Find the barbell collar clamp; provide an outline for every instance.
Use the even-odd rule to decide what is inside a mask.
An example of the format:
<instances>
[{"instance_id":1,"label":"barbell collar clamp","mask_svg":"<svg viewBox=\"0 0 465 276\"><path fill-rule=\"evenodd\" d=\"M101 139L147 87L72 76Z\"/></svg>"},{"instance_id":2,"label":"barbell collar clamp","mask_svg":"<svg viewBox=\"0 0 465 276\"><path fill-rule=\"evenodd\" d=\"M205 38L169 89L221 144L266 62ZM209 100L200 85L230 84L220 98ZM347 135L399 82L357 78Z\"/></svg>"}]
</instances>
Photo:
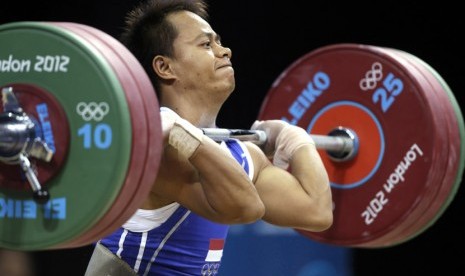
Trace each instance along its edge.
<instances>
[{"instance_id":1,"label":"barbell collar clamp","mask_svg":"<svg viewBox=\"0 0 465 276\"><path fill-rule=\"evenodd\" d=\"M16 98L11 87L2 88L2 97L4 112L0 114L0 161L9 164L14 165L19 164L27 179L33 191L33 197L36 202L40 204L44 204L48 201L50 196L47 190L43 189L32 167L28 156L43 160L47 162L51 161L53 156L53 152L43 140L37 136L36 130L36 126L29 116L23 111Z\"/></svg>"},{"instance_id":2,"label":"barbell collar clamp","mask_svg":"<svg viewBox=\"0 0 465 276\"><path fill-rule=\"evenodd\" d=\"M21 154L20 153L19 159L19 163L28 180L29 184L30 184L33 191L33 199L39 204L44 204L49 201L50 196L49 192L46 189L42 188L40 183L31 166L31 164L29 160L25 155Z\"/></svg>"}]
</instances>

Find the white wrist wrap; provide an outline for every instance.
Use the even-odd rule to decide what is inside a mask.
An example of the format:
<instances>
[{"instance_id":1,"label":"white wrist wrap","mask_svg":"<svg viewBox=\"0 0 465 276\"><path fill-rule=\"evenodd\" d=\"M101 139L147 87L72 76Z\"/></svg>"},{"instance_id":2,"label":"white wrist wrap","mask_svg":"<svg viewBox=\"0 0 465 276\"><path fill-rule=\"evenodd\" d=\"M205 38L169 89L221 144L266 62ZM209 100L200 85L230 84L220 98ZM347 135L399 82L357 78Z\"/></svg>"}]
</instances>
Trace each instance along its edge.
<instances>
[{"instance_id":1,"label":"white wrist wrap","mask_svg":"<svg viewBox=\"0 0 465 276\"><path fill-rule=\"evenodd\" d=\"M283 169L287 169L289 165L289 162L296 151L302 146L312 144L310 145L315 145L315 143L311 136L303 129L299 127L292 125L288 125L281 131L276 139L275 146L276 144L276 150L273 159L273 164Z\"/></svg>"},{"instance_id":2,"label":"white wrist wrap","mask_svg":"<svg viewBox=\"0 0 465 276\"><path fill-rule=\"evenodd\" d=\"M187 121L179 117L174 124L170 132L169 137L169 144L178 150L178 152L185 156L186 158L190 158L195 151L199 146L202 140L203 134L202 130L196 127Z\"/></svg>"}]
</instances>

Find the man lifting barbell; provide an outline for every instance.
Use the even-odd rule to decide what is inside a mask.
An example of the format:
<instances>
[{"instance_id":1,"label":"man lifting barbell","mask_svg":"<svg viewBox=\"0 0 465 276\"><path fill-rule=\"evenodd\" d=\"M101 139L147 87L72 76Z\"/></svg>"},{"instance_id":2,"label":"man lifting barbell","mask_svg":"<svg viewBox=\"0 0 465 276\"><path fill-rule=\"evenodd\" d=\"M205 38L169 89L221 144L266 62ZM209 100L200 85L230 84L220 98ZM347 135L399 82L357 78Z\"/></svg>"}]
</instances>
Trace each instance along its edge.
<instances>
[{"instance_id":1,"label":"man lifting barbell","mask_svg":"<svg viewBox=\"0 0 465 276\"><path fill-rule=\"evenodd\" d=\"M87 271L86 275L116 275L117 265L127 272L131 270L141 275L187 274L192 275L213 275L217 273L220 266L223 248L227 235L228 224L249 223L262 219L276 225L298 228L309 231L321 231L327 229L332 223L331 193L326 172L312 139L305 130L279 120L257 121L252 128L265 131L268 137L264 152L251 142L243 143L233 139L219 144L203 134L199 128L216 128L216 118L224 102L232 92L235 86L234 71L231 64L231 50L222 45L219 37L206 21L207 15L203 1L155 1L144 3L129 14L127 28L122 41L138 58L152 79L160 102L164 149L158 175L149 196L130 220L112 234L98 242ZM275 164L270 163L268 157L273 159Z\"/></svg>"},{"instance_id":2,"label":"man lifting barbell","mask_svg":"<svg viewBox=\"0 0 465 276\"><path fill-rule=\"evenodd\" d=\"M203 244L202 272L212 273L218 270L228 224L250 222L262 218L274 224L293 227L301 234L315 240L337 245L370 248L392 246L406 241L424 231L438 219L452 200L460 184L465 163L465 147L461 144L465 131L462 115L452 92L437 72L421 60L400 50L357 44L331 45L317 49L298 59L277 78L264 101L252 130L229 130L215 127L215 118L222 104L234 89L234 72L230 63L231 51L220 45L220 41L206 21L185 10L169 14L161 26L171 40L154 37L147 42L173 41L173 48L154 42L156 55L137 54L140 63L129 50L111 36L92 27L70 22L17 22L0 26L0 81L2 96L0 119L0 216L3 226L0 230L0 247L21 250L41 250L79 247L100 240L115 253L98 245L94 258L110 257L110 264L104 268L144 273L155 267L144 262L122 260L144 253L157 263L166 251L141 250L132 255L126 244L139 234L135 248L152 240L143 230L152 229L149 234L170 229L178 215L190 213L184 224L195 218L211 226L212 232L201 232L202 239L214 234L217 238ZM322 198L313 198L318 181L306 186L306 173L322 178L321 189L327 188L328 177L331 188ZM295 189L286 190L288 197L297 196L303 200L286 200L283 190L277 201L272 201L278 191L290 185L301 192L294 196ZM321 223L310 228L300 223L310 217L321 216ZM319 200L326 212L304 212ZM127 46L136 54L139 47L128 42L141 40L127 39ZM290 180L275 186L276 174ZM285 170L272 166L268 160L298 176L299 181ZM314 172L297 173L311 164ZM203 33L195 39L190 36L200 29ZM89 265L89 273L102 267ZM121 231L123 240L112 240ZM162 249L179 249L182 244ZM170 29L173 24L187 27ZM159 93L161 110L155 92ZM291 166L285 163L291 155ZM312 155L303 157L303 150ZM136 10L132 19L138 21Z\"/></svg>"}]
</instances>

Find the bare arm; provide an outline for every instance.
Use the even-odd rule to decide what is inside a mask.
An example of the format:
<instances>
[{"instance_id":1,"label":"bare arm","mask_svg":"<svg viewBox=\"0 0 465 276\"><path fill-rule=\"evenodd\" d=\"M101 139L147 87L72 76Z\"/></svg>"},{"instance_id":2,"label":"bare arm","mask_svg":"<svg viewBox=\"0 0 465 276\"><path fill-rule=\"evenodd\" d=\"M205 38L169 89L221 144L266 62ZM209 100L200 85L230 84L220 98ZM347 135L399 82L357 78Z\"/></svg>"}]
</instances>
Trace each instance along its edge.
<instances>
[{"instance_id":1,"label":"bare arm","mask_svg":"<svg viewBox=\"0 0 465 276\"><path fill-rule=\"evenodd\" d=\"M152 197L143 205L147 208L160 207L156 204L165 205L172 202L177 202L196 213L215 222L226 223L249 223L261 218L264 213L264 206L253 183L238 162L231 156L229 152L208 137L201 135L199 142L193 152L187 156L171 145L166 144L156 181L152 190Z\"/></svg>"},{"instance_id":2,"label":"bare arm","mask_svg":"<svg viewBox=\"0 0 465 276\"><path fill-rule=\"evenodd\" d=\"M255 185L261 198L265 205L266 211L263 219L268 222L280 226L290 227L313 231L323 231L330 227L332 223L332 199L328 176L316 147L313 144L309 143L298 147L289 158L289 171L281 168L272 164L269 159L256 145L248 144L257 169L257 176L255 181ZM267 134L277 136L282 129L278 129L277 133L269 133ZM274 152L274 149L268 148L264 151Z\"/></svg>"}]
</instances>

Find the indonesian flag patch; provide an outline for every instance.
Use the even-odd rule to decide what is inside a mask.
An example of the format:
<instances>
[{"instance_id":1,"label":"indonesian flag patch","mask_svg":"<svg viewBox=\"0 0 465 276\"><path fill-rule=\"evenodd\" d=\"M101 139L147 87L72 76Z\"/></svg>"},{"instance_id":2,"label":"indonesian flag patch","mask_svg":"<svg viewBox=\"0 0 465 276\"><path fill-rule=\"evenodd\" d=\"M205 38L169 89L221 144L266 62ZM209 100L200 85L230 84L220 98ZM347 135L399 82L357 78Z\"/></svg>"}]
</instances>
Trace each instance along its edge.
<instances>
[{"instance_id":1,"label":"indonesian flag patch","mask_svg":"<svg viewBox=\"0 0 465 276\"><path fill-rule=\"evenodd\" d=\"M210 239L209 250L205 260L207 262L217 262L221 261L222 256L223 252L224 244L224 239Z\"/></svg>"}]
</instances>

